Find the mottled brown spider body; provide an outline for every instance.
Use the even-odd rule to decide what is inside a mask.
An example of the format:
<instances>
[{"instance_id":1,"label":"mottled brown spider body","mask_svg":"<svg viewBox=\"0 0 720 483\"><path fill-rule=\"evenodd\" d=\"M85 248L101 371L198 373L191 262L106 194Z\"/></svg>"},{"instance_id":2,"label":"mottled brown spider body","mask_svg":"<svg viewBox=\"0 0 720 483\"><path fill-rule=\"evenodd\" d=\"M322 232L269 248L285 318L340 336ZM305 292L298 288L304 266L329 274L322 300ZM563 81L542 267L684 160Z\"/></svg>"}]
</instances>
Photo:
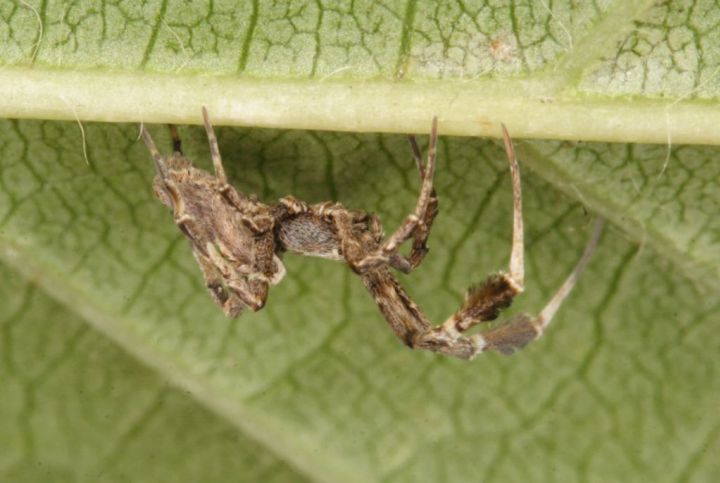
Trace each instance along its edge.
<instances>
[{"instance_id":1,"label":"mottled brown spider body","mask_svg":"<svg viewBox=\"0 0 720 483\"><path fill-rule=\"evenodd\" d=\"M158 173L154 185L156 196L173 211L173 219L189 241L212 297L228 316L235 317L246 305L255 310L262 308L267 300L269 286L278 283L286 272L280 257L288 252L346 262L360 278L397 336L409 347L428 350L468 360L489 349L509 355L540 336L588 262L600 235L602 223L598 223L583 255L564 284L537 318L523 313L494 329L467 336L464 332L479 323L495 319L501 310L509 306L515 296L523 291L524 276L522 207L519 169L509 136L503 126L503 133L513 185L513 238L509 271L493 274L483 283L469 289L464 304L440 326L433 326L391 273L392 268L408 273L421 263L428 250L426 244L433 221L438 212L438 201L432 182L434 174L437 142L437 119L433 120L427 163L423 165L420 152L413 136L408 137L421 179L421 190L414 210L389 237L385 238L380 222L375 215L357 210L349 210L338 203L328 202L309 205L288 195L271 206L239 193L227 183L213 128L203 107L203 114L216 176L196 168L182 154L180 141L173 125L174 153L170 156L161 156L147 131L142 129L143 138L151 153ZM414 240L407 258L397 250L408 239Z\"/></svg>"},{"instance_id":2,"label":"mottled brown spider body","mask_svg":"<svg viewBox=\"0 0 720 483\"><path fill-rule=\"evenodd\" d=\"M176 151L170 156L163 156L159 154L148 132L143 129L143 137L153 156L158 174L154 181L154 192L161 202L173 210L173 219L190 243L195 257L202 271L209 291L213 298L229 317L236 317L246 305L256 311L264 306L267 298L269 285L278 283L284 277L285 269L280 259L275 254L274 218L268 206L240 194L226 182L222 167L216 176L196 168L181 153L179 141L175 141Z\"/></svg>"}]
</instances>

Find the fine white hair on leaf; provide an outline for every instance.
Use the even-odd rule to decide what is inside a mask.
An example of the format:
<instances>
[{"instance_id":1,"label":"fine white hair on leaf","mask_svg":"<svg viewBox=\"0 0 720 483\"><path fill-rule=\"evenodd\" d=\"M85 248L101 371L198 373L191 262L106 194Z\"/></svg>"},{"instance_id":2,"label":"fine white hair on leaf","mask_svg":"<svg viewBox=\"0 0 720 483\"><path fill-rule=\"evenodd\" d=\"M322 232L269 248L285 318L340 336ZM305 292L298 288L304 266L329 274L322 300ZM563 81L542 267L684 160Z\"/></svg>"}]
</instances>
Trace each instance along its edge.
<instances>
[{"instance_id":1,"label":"fine white hair on leaf","mask_svg":"<svg viewBox=\"0 0 720 483\"><path fill-rule=\"evenodd\" d=\"M553 20L558 24L560 28L564 31L568 38L568 42L567 51L571 51L573 48L573 41L571 33L562 21L558 19L550 8L545 1L541 0L540 3L545 9Z\"/></svg>"},{"instance_id":2,"label":"fine white hair on leaf","mask_svg":"<svg viewBox=\"0 0 720 483\"><path fill-rule=\"evenodd\" d=\"M37 20L38 26L38 33L37 38L34 45L30 60L32 63L35 59L39 49L44 33L44 29L42 19L37 9L25 0L20 0L20 3L33 12Z\"/></svg>"},{"instance_id":3,"label":"fine white hair on leaf","mask_svg":"<svg viewBox=\"0 0 720 483\"><path fill-rule=\"evenodd\" d=\"M87 142L84 127L80 119L74 104L70 103L65 97L61 96L60 95L60 99L70 108L77 123L79 127L81 135L82 148L83 156L85 161L88 166L90 165L87 149Z\"/></svg>"},{"instance_id":4,"label":"fine white hair on leaf","mask_svg":"<svg viewBox=\"0 0 720 483\"><path fill-rule=\"evenodd\" d=\"M178 73L188 64L190 60L190 56L188 54L184 43L180 37L174 29L163 19L161 21L163 25L173 36L177 41L180 47L182 54L184 58L183 62L175 70L176 73Z\"/></svg>"},{"instance_id":5,"label":"fine white hair on leaf","mask_svg":"<svg viewBox=\"0 0 720 483\"><path fill-rule=\"evenodd\" d=\"M685 93L670 103L665 106L665 118L667 146L666 156L660 172L657 177L658 180L662 178L670 162L672 151L672 133L670 115L671 109L677 104L686 99L701 89L706 85L715 79L720 71L720 65L718 65L707 78Z\"/></svg>"}]
</instances>

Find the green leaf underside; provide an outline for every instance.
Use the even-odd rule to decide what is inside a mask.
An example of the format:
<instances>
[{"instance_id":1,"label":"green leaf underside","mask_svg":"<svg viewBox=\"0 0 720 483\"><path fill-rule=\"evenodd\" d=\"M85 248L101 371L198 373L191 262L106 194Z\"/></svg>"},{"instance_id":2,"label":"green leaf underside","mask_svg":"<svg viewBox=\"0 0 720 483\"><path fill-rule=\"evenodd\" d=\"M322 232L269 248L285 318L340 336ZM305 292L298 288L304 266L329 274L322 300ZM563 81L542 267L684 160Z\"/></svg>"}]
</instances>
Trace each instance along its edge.
<instances>
[{"instance_id":1,"label":"green leaf underside","mask_svg":"<svg viewBox=\"0 0 720 483\"><path fill-rule=\"evenodd\" d=\"M0 129L1 183L0 244L3 258L167 380L190 391L200 404L222 415L226 432L233 426L265 447L264 462L278 457L317 481L465 481L480 477L488 481L571 479L624 479L641 476L658 480L712 479L720 470L712 455L718 446L716 354L719 348L717 286L683 274L718 252L702 248L714 220L692 198L703 186L691 173L708 169L710 148L677 148L670 161L689 172L675 187L641 170L655 148L635 146L628 164L615 164L614 146L595 144L521 143L517 147L538 159L563 158L565 149L575 153L571 165L595 179L608 178L618 184L637 182L641 190L633 199L613 196L613 205L627 204L627 218L638 220L644 206L656 207L645 221L649 238L665 223L689 270L668 262L665 252L628 243L610 227L588 272L544 338L512 358L489 355L469 363L408 351L394 338L356 277L342 264L287 255L288 278L272 289L266 309L228 322L206 293L188 245L171 222L170 214L151 194L152 165L133 125L85 124L89 164L85 164L77 123L6 121ZM220 145L233 185L268 201L290 193L312 202L333 199L381 214L386 230L396 226L415 200L418 180L403 136L219 128ZM507 262L511 218L509 184L502 149L495 142L442 138L436 182L442 208L431 238L431 252L421 268L401 281L437 323L458 307L464 288ZM512 311L538 311L569 271L588 235L591 215L525 168L523 181L527 232L527 289ZM210 166L203 129L182 127L181 134L187 155L206 168ZM170 146L165 128L152 128L159 146ZM125 438L134 450L150 443L132 434ZM13 459L0 469L13 476L22 460ZM35 449L22 457L43 461L47 454ZM83 360L85 352L75 349L66 358ZM597 187L587 191L602 200L608 195ZM93 396L78 392L75 397L92 405ZM557 182L570 193L583 187ZM709 190L705 198L717 203L717 191ZM60 444L48 433L46 446ZM102 465L102 454L88 466Z\"/></svg>"},{"instance_id":2,"label":"green leaf underside","mask_svg":"<svg viewBox=\"0 0 720 483\"><path fill-rule=\"evenodd\" d=\"M4 302L0 310L0 345L2 352L0 375L3 385L0 413L3 429L0 433L0 467L3 481L24 482L47 481L60 482L85 481L162 481L173 473L188 481L305 481L256 442L238 434L232 425L201 408L183 392L172 388L163 379L128 356L89 327L71 311L49 298L36 286L21 279L17 272L0 265L0 295Z\"/></svg>"},{"instance_id":3,"label":"green leaf underside","mask_svg":"<svg viewBox=\"0 0 720 483\"><path fill-rule=\"evenodd\" d=\"M717 368L720 270L720 167L714 147L677 145L682 142L718 143L718 9L700 2L539 2L503 4L412 2L148 2L136 11L133 2L61 2L49 0L0 4L0 116L81 120L77 122L0 121L0 259L11 268L1 268L0 344L0 481L54 480L159 481L168 473L181 480L454 481L716 481L720 476ZM211 302L187 244L149 188L154 171L135 124L94 124L88 120L197 123L203 103L217 123L360 131L428 132L430 117L439 114L441 134L437 180L441 209L424 266L400 280L436 324L458 308L465 287L507 263L511 221L509 184L503 152L498 143L445 136L495 134L502 119L516 137L651 141L664 145L619 145L581 142L515 141L522 167L527 235L527 289L510 312L539 310L579 257L595 212L612 221L590 268L544 338L510 359L489 354L469 364L408 351L395 339L357 278L341 263L287 256L288 278L272 290L265 310L228 322ZM291 194L311 202L338 200L350 207L377 212L389 232L413 206L419 183L404 136L230 128L219 128L221 149L234 186L268 201ZM182 127L185 152L203 167L210 167L203 129ZM160 148L169 147L166 128L152 128Z\"/></svg>"}]
</instances>

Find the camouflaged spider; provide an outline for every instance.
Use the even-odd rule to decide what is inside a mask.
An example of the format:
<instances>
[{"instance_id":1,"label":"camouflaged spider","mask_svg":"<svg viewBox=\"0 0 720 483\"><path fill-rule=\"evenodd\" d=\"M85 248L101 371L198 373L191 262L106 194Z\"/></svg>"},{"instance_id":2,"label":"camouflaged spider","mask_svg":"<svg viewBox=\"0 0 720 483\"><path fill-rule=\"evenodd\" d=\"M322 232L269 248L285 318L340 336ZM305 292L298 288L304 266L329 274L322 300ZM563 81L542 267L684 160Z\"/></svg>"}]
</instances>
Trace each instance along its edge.
<instances>
[{"instance_id":1,"label":"camouflaged spider","mask_svg":"<svg viewBox=\"0 0 720 483\"><path fill-rule=\"evenodd\" d=\"M421 263L428 250L426 244L433 221L438 212L438 201L433 185L438 134L437 117L433 119L427 162L423 167L421 154L413 135L408 138L421 180L421 190L414 210L389 237L385 239L379 219L374 214L344 208L340 203L328 202L310 205L289 196L269 205L238 192L227 183L214 131L204 106L202 112L216 176L194 167L182 153L180 141L174 126L170 126L174 150L170 157L160 154L148 132L141 126L142 135L158 170L153 186L156 196L173 211L174 221L190 242L211 296L229 317L236 317L246 305L256 311L264 307L270 285L279 284L286 272L280 257L285 251L346 262L359 276L397 336L410 348L427 350L469 360L481 352L494 350L508 355L540 337L589 260L602 231L602 221L598 221L583 254L568 278L537 317L525 314L517 315L497 328L467 336L463 333L478 323L495 319L524 288L523 227L519 168L507 130L502 126L503 137L511 174L513 197L513 233L509 272L494 273L482 284L469 288L463 306L440 326L433 326L391 273L391 267L407 274ZM408 258L398 252L399 245L412 238L413 242Z\"/></svg>"}]
</instances>

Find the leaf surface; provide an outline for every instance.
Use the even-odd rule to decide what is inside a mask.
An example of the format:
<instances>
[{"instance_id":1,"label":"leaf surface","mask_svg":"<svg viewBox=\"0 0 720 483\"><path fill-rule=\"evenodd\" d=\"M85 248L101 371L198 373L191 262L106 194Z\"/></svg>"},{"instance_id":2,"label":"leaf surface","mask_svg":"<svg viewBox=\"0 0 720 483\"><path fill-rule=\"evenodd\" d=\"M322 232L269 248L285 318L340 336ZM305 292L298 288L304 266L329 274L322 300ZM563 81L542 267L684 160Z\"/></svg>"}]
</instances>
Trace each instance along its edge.
<instances>
[{"instance_id":1,"label":"leaf surface","mask_svg":"<svg viewBox=\"0 0 720 483\"><path fill-rule=\"evenodd\" d=\"M63 2L45 1L0 5L1 116L66 120L0 122L0 258L3 262L0 375L7 385L0 398L0 452L1 480L75 479L98 474L108 480L156 481L169 473L180 479L362 481L562 481L593 480L712 481L720 478L718 400L720 333L720 187L716 148L679 142L718 142L715 10L699 2L552 2L506 3L414 2L213 2ZM340 130L348 133L218 127L220 146L233 185L268 202L290 193L309 202L331 200L379 214L389 232L413 206L419 183L404 136L351 131L428 131L431 117L439 114L441 134L496 133L501 119L515 136L568 139L574 141L516 141L523 168L528 288L509 313L539 310L566 276L582 250L595 212L612 222L589 269L545 336L512 358L488 355L469 363L408 351L395 339L357 278L343 264L286 255L287 278L271 290L267 308L229 322L211 302L189 249L167 211L151 194L153 167L133 121L198 123L203 103L217 123ZM508 263L511 219L509 184L502 147L492 140L441 137L436 186L442 203L425 263L401 281L434 322L440 323L460 305L464 288ZM210 167L204 131L197 127L181 127L185 153L204 168ZM579 142L575 139L657 141L663 145ZM170 150L167 129L150 127L160 147Z\"/></svg>"},{"instance_id":2,"label":"leaf surface","mask_svg":"<svg viewBox=\"0 0 720 483\"><path fill-rule=\"evenodd\" d=\"M74 120L198 123L197 106L206 104L219 124L226 124L354 131L423 132L432 115L439 115L445 133L497 136L499 119L518 137L666 143L718 143L720 115L714 105L720 86L720 53L713 47L720 33L715 7L702 1L678 0L657 4L649 0L602 2L541 1L503 2L433 2L425 0L294 2L255 1L251 2L151 1L140 4L118 1L52 0L8 2L0 8L0 37L5 47L0 54L0 93L5 101L0 108L2 116Z\"/></svg>"}]
</instances>

